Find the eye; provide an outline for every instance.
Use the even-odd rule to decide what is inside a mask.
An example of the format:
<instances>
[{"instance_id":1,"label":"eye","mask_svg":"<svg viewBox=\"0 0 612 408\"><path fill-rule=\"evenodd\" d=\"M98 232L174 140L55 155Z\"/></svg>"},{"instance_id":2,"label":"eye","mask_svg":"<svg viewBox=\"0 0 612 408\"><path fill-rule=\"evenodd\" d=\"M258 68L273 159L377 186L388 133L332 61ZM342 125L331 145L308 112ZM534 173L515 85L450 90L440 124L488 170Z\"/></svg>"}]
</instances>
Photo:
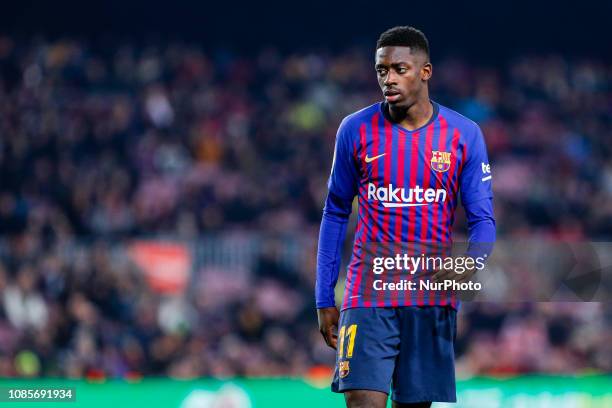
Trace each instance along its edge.
<instances>
[{"instance_id":1,"label":"eye","mask_svg":"<svg viewBox=\"0 0 612 408\"><path fill-rule=\"evenodd\" d=\"M400 74L404 74L408 71L407 68L403 67L399 67L397 70L398 73Z\"/></svg>"},{"instance_id":2,"label":"eye","mask_svg":"<svg viewBox=\"0 0 612 408\"><path fill-rule=\"evenodd\" d=\"M380 68L376 69L376 70L379 76L385 76L387 73L387 69L381 68Z\"/></svg>"}]
</instances>

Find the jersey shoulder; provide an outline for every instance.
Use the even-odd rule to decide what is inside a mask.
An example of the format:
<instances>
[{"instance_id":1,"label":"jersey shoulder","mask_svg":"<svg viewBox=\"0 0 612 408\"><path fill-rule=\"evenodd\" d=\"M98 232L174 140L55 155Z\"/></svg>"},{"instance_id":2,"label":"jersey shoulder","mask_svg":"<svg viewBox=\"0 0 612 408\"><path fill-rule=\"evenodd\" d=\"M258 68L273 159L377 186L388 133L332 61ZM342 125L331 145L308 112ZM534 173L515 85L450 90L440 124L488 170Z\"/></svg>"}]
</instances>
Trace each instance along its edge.
<instances>
[{"instance_id":1,"label":"jersey shoulder","mask_svg":"<svg viewBox=\"0 0 612 408\"><path fill-rule=\"evenodd\" d=\"M447 121L449 129L457 129L462 138L467 141L472 141L476 138L482 137L482 132L479 125L477 123L463 115L445 106L439 105L439 114Z\"/></svg>"},{"instance_id":2,"label":"jersey shoulder","mask_svg":"<svg viewBox=\"0 0 612 408\"><path fill-rule=\"evenodd\" d=\"M368 123L376 113L380 112L380 102L378 102L361 109L346 116L342 121L340 125L340 130L351 131L357 131L363 123Z\"/></svg>"}]
</instances>

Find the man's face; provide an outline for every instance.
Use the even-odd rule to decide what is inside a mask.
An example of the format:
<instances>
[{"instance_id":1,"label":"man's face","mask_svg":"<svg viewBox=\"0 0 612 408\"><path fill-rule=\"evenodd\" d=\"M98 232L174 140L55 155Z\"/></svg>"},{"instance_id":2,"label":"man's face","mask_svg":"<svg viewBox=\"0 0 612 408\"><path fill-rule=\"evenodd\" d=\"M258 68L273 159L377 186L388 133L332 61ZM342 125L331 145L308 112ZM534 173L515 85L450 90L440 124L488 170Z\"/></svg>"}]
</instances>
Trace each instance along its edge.
<instances>
[{"instance_id":1,"label":"man's face","mask_svg":"<svg viewBox=\"0 0 612 408\"><path fill-rule=\"evenodd\" d=\"M377 73L378 82L386 101L394 108L407 108L411 106L416 102L418 97L427 86L427 81L431 77L432 67L427 58L426 54L418 50L413 51L410 47L396 46L389 46L377 49L376 54L375 68Z\"/></svg>"}]
</instances>

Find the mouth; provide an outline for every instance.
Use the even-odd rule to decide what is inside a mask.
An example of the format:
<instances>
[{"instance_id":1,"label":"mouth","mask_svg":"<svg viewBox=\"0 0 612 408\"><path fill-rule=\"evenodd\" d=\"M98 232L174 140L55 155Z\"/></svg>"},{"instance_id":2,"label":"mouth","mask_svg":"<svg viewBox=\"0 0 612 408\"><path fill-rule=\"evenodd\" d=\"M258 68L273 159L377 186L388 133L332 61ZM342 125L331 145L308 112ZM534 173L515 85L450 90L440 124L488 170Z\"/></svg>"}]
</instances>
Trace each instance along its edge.
<instances>
[{"instance_id":1,"label":"mouth","mask_svg":"<svg viewBox=\"0 0 612 408\"><path fill-rule=\"evenodd\" d=\"M388 89L384 91L383 94L385 98L388 102L392 102L395 101L400 98L401 95L399 91L392 89Z\"/></svg>"}]
</instances>

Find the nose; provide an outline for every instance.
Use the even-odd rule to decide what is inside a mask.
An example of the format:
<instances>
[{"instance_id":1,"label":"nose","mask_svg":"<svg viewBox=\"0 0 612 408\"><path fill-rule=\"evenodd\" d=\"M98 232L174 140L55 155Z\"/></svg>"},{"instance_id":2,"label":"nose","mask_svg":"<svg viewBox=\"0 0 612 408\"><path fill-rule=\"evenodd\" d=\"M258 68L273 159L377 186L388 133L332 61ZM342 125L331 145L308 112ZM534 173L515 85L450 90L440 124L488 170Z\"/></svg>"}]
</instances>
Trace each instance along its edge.
<instances>
[{"instance_id":1,"label":"nose","mask_svg":"<svg viewBox=\"0 0 612 408\"><path fill-rule=\"evenodd\" d=\"M392 70L389 70L386 75L383 82L385 86L388 86L397 84L396 77Z\"/></svg>"}]
</instances>

